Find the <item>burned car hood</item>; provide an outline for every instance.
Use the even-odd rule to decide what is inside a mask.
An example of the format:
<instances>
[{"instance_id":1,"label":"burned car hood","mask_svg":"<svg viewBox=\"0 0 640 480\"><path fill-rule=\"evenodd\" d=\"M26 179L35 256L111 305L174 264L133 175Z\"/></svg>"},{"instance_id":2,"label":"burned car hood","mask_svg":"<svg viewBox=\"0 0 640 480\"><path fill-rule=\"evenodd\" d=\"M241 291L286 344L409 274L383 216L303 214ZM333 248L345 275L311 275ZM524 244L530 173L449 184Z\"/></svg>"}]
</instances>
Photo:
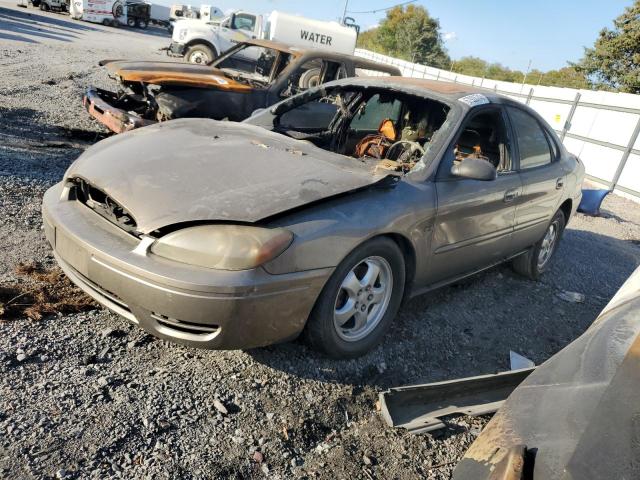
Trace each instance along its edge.
<instances>
[{"instance_id":1,"label":"burned car hood","mask_svg":"<svg viewBox=\"0 0 640 480\"><path fill-rule=\"evenodd\" d=\"M282 212L323 199L372 185L384 179L387 175L374 174L370 167L357 160L322 150L307 142L298 141L253 125L201 119L180 119L147 127L106 139L91 147L74 162L66 173L66 179L78 177L99 189L127 210L135 220L139 233L150 233L159 228L184 222L203 221L228 221L253 223Z\"/></svg>"},{"instance_id":2,"label":"burned car hood","mask_svg":"<svg viewBox=\"0 0 640 480\"><path fill-rule=\"evenodd\" d=\"M106 60L99 63L107 67L110 74L120 77L123 81L140 82L157 85L174 85L213 88L234 91L250 91L251 87L227 77L222 70L208 66L186 63L170 62Z\"/></svg>"}]
</instances>

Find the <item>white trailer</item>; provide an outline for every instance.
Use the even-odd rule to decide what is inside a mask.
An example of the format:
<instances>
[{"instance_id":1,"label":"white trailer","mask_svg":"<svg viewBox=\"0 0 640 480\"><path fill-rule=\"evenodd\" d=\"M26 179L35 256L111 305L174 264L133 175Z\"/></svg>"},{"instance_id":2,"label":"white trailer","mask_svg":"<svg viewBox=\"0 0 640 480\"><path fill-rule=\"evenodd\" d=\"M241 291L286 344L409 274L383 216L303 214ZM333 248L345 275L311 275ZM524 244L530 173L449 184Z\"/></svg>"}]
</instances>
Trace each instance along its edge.
<instances>
[{"instance_id":1,"label":"white trailer","mask_svg":"<svg viewBox=\"0 0 640 480\"><path fill-rule=\"evenodd\" d=\"M182 20L176 23L173 31L171 44L168 50L171 55L183 57L189 62L209 64L221 54L236 44L249 39L260 38L279 41L296 47L326 49L343 54L354 54L357 34L354 28L331 22L320 21L274 11L267 18L250 12L238 11L219 21L206 22L191 20Z\"/></svg>"},{"instance_id":2,"label":"white trailer","mask_svg":"<svg viewBox=\"0 0 640 480\"><path fill-rule=\"evenodd\" d=\"M167 6L162 5L155 3L150 3L150 19L152 23L159 24L164 26L168 26L171 18L171 8Z\"/></svg>"},{"instance_id":3,"label":"white trailer","mask_svg":"<svg viewBox=\"0 0 640 480\"><path fill-rule=\"evenodd\" d=\"M126 25L127 21L126 14L126 9L123 0L71 0L70 5L70 14L72 18L89 22L113 26Z\"/></svg>"},{"instance_id":4,"label":"white trailer","mask_svg":"<svg viewBox=\"0 0 640 480\"><path fill-rule=\"evenodd\" d=\"M217 7L209 5L200 5L200 20L206 22L224 17L222 10Z\"/></svg>"}]
</instances>

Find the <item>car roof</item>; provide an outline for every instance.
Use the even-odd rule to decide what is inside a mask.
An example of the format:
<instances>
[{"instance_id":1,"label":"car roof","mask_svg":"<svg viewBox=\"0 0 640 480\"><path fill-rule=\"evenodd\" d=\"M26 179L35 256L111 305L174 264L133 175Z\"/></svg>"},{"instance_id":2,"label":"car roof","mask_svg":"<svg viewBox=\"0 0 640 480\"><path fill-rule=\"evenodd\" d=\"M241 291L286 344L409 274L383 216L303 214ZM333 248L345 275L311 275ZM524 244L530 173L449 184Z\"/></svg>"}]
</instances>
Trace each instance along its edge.
<instances>
[{"instance_id":1,"label":"car roof","mask_svg":"<svg viewBox=\"0 0 640 480\"><path fill-rule=\"evenodd\" d=\"M476 105L472 100L485 97L490 103L501 104L510 104L523 107L523 104L503 95L498 94L490 90L452 82L397 76L377 76L375 77L362 77L348 78L330 82L324 85L325 87L336 86L350 86L368 88L378 88L398 91L398 92L442 101L446 103L456 103L467 109ZM483 97L471 97L479 94ZM468 103L464 97L470 97ZM455 102L463 98L465 101Z\"/></svg>"},{"instance_id":2,"label":"car roof","mask_svg":"<svg viewBox=\"0 0 640 480\"><path fill-rule=\"evenodd\" d=\"M355 68L378 71L387 73L391 75L401 75L400 70L394 66L370 60L362 57L334 52L322 49L296 47L283 43L269 40L257 39L249 39L241 43L277 50L284 53L288 53L298 57L321 58L329 60L338 61L348 60L353 63Z\"/></svg>"}]
</instances>

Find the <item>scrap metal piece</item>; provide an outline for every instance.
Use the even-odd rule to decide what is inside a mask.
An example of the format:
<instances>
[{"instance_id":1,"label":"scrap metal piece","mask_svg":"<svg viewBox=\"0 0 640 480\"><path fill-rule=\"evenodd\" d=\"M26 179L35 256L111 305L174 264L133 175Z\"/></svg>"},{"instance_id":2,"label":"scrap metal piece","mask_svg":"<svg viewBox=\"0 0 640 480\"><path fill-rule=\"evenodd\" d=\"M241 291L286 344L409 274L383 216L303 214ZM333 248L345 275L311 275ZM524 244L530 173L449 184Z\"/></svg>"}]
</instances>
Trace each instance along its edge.
<instances>
[{"instance_id":1,"label":"scrap metal piece","mask_svg":"<svg viewBox=\"0 0 640 480\"><path fill-rule=\"evenodd\" d=\"M414 434L419 434L442 428L446 424L439 418L454 414L463 414L473 416L488 414L497 411L504 401L515 388L534 371L534 367L492 374L427 384L393 388L381 393L379 397L382 415L389 426L403 428Z\"/></svg>"},{"instance_id":2,"label":"scrap metal piece","mask_svg":"<svg viewBox=\"0 0 640 480\"><path fill-rule=\"evenodd\" d=\"M596 216L600 215L600 208L605 198L612 190L596 189L582 189L582 198L577 211L591 215Z\"/></svg>"},{"instance_id":3,"label":"scrap metal piece","mask_svg":"<svg viewBox=\"0 0 640 480\"><path fill-rule=\"evenodd\" d=\"M469 449L454 471L454 480L491 480L506 451L518 445L527 445L528 451L536 455L527 461L527 478L568 480L579 479L640 479L640 385L640 269L639 267L584 334L537 368L512 394Z\"/></svg>"},{"instance_id":4,"label":"scrap metal piece","mask_svg":"<svg viewBox=\"0 0 640 480\"><path fill-rule=\"evenodd\" d=\"M510 351L510 366L511 370L517 370L531 368L535 368L535 363L531 360L513 351Z\"/></svg>"}]
</instances>

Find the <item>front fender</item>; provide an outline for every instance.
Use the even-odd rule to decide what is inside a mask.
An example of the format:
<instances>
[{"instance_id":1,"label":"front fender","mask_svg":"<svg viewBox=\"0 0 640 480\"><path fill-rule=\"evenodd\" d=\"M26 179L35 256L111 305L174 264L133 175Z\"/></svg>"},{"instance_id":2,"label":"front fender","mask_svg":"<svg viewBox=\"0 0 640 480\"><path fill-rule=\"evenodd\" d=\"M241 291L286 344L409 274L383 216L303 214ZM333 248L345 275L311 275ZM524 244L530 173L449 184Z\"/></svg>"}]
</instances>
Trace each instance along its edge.
<instances>
[{"instance_id":1,"label":"front fender","mask_svg":"<svg viewBox=\"0 0 640 480\"><path fill-rule=\"evenodd\" d=\"M269 273L279 274L337 266L352 251L359 245L374 237L381 235L401 236L408 241L414 251L416 260L416 279L420 279L420 273L427 270L432 228L436 210L435 190L432 183L426 182L415 184L402 180L393 188L374 187L321 202L282 216L270 222L268 226L281 226L294 232L294 242L284 253L264 266Z\"/></svg>"}]
</instances>

